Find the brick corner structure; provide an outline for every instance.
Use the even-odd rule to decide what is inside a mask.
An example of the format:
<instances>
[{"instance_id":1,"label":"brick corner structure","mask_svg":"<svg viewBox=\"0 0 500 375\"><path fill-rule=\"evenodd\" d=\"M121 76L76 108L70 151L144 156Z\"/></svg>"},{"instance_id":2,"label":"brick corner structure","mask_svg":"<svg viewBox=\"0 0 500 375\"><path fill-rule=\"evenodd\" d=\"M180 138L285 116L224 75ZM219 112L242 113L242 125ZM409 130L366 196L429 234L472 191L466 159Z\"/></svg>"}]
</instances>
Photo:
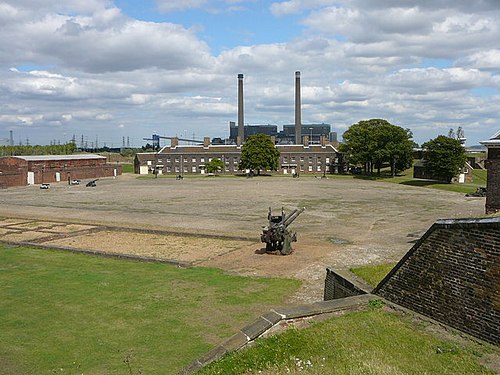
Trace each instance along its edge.
<instances>
[{"instance_id":1,"label":"brick corner structure","mask_svg":"<svg viewBox=\"0 0 500 375\"><path fill-rule=\"evenodd\" d=\"M491 218L444 220L438 220L410 250L372 292L390 301L478 338L497 345L500 344L500 216Z\"/></svg>"},{"instance_id":2,"label":"brick corner structure","mask_svg":"<svg viewBox=\"0 0 500 375\"><path fill-rule=\"evenodd\" d=\"M485 162L485 166L487 170L487 190L485 210L487 214L490 214L500 212L500 132L488 141L479 142L488 148L488 156Z\"/></svg>"},{"instance_id":3,"label":"brick corner structure","mask_svg":"<svg viewBox=\"0 0 500 375\"><path fill-rule=\"evenodd\" d=\"M122 174L122 167L117 164L108 164L106 157L92 154L78 154L74 155L44 155L14 156L0 157L0 188L66 181L78 179L94 179L104 177L113 177Z\"/></svg>"}]
</instances>

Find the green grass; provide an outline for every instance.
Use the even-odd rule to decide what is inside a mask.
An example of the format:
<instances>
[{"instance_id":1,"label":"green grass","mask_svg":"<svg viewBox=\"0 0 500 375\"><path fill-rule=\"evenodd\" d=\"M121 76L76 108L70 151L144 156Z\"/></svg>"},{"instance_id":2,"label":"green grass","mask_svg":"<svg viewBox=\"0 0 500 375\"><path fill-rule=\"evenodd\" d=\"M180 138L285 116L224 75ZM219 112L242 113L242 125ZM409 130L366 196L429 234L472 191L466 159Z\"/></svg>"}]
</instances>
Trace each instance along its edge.
<instances>
[{"instance_id":1,"label":"green grass","mask_svg":"<svg viewBox=\"0 0 500 375\"><path fill-rule=\"evenodd\" d=\"M129 359L135 375L141 368L142 374L173 374L226 338L263 312L282 303L285 298L297 290L301 283L297 280L228 276L218 269L200 268L183 269L164 264L144 263L47 250L0 245L0 373L4 375L15 374L129 374L125 360Z\"/></svg>"},{"instance_id":2,"label":"green grass","mask_svg":"<svg viewBox=\"0 0 500 375\"><path fill-rule=\"evenodd\" d=\"M122 173L134 173L134 165L132 164L122 164Z\"/></svg>"},{"instance_id":3,"label":"green grass","mask_svg":"<svg viewBox=\"0 0 500 375\"><path fill-rule=\"evenodd\" d=\"M352 313L313 324L305 329L289 329L282 334L257 340L254 346L236 353L232 353L201 370L198 374L264 374L268 375L295 374L333 374L337 375L352 374L410 374L415 375L430 374L496 374L479 364L481 356L492 351L499 355L498 348L463 340L442 339L432 335L426 331L424 324L412 321L409 317L387 312L379 308L372 308L365 311Z\"/></svg>"},{"instance_id":4,"label":"green grass","mask_svg":"<svg viewBox=\"0 0 500 375\"><path fill-rule=\"evenodd\" d=\"M452 183L454 184L441 183L437 181L420 179L413 179L413 168L410 168L398 174L393 178L390 174L390 170L386 168L381 170L381 175L354 175L353 178L386 182L396 183L404 185L429 188L466 194L467 193L471 193L476 191L478 186L485 187L487 177L486 170L473 170L473 183L465 184Z\"/></svg>"},{"instance_id":5,"label":"green grass","mask_svg":"<svg viewBox=\"0 0 500 375\"><path fill-rule=\"evenodd\" d=\"M392 269L395 265L393 262L388 264L380 264L351 268L350 271L364 280L370 285L374 287L378 285L378 284Z\"/></svg>"}]
</instances>

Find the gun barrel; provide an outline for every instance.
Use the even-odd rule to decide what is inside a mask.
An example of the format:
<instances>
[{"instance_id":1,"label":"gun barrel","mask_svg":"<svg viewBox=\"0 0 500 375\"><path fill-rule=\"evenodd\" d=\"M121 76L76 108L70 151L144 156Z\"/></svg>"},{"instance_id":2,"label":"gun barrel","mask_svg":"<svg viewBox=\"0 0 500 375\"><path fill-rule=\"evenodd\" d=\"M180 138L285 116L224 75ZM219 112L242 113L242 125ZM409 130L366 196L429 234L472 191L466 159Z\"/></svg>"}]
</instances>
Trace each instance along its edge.
<instances>
[{"instance_id":1,"label":"gun barrel","mask_svg":"<svg viewBox=\"0 0 500 375\"><path fill-rule=\"evenodd\" d=\"M287 216L283 223L285 227L287 227L305 210L305 207L302 207L304 208L294 210L288 217Z\"/></svg>"}]
</instances>

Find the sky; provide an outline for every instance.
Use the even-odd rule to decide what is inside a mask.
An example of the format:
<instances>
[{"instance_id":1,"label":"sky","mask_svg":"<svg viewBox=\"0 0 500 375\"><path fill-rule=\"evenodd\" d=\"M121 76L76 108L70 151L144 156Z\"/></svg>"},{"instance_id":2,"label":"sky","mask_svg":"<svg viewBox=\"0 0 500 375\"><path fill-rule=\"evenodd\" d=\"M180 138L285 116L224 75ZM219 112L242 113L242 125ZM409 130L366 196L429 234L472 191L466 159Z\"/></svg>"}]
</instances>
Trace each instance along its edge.
<instances>
[{"instance_id":1,"label":"sky","mask_svg":"<svg viewBox=\"0 0 500 375\"><path fill-rule=\"evenodd\" d=\"M153 134L201 139L205 136L226 138L229 134L229 121L237 121L237 74L244 73L245 124L294 124L294 71L301 71L302 123L328 123L340 136L351 125L363 120L380 118L412 131L415 142L420 144L458 127L463 129L469 146L488 139L500 130L500 0L299 0L277 1L251 0L115 0L0 0L0 141L7 139L12 130L15 143L46 144L74 139L101 146L121 147L125 138L129 146L139 147Z\"/></svg>"}]
</instances>

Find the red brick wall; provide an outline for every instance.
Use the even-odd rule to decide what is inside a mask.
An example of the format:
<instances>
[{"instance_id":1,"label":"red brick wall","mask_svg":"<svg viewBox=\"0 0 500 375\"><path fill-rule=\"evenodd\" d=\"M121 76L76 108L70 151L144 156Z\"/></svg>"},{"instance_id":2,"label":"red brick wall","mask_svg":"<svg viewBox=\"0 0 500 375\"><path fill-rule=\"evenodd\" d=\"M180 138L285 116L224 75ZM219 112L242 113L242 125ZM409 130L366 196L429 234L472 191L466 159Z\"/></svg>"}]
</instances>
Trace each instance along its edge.
<instances>
[{"instance_id":1,"label":"red brick wall","mask_svg":"<svg viewBox=\"0 0 500 375\"><path fill-rule=\"evenodd\" d=\"M500 344L500 271L500 217L479 219L441 220L435 223L376 288L373 292L395 303L408 308L472 335L496 344Z\"/></svg>"},{"instance_id":2,"label":"red brick wall","mask_svg":"<svg viewBox=\"0 0 500 375\"><path fill-rule=\"evenodd\" d=\"M487 187L486 204L485 206L487 214L498 212L500 212L500 148L488 148L488 158L485 162L485 166L487 170L488 177L487 178Z\"/></svg>"},{"instance_id":3,"label":"red brick wall","mask_svg":"<svg viewBox=\"0 0 500 375\"><path fill-rule=\"evenodd\" d=\"M113 177L115 168L118 176L122 174L122 165L106 164L106 159L86 159L64 160L27 161L13 157L7 157L5 158L0 158L0 187L24 186L27 185L27 171L33 171L35 178L35 184L48 183L56 182L56 172L60 172L60 181L63 182L69 179L94 179L104 177Z\"/></svg>"}]
</instances>

